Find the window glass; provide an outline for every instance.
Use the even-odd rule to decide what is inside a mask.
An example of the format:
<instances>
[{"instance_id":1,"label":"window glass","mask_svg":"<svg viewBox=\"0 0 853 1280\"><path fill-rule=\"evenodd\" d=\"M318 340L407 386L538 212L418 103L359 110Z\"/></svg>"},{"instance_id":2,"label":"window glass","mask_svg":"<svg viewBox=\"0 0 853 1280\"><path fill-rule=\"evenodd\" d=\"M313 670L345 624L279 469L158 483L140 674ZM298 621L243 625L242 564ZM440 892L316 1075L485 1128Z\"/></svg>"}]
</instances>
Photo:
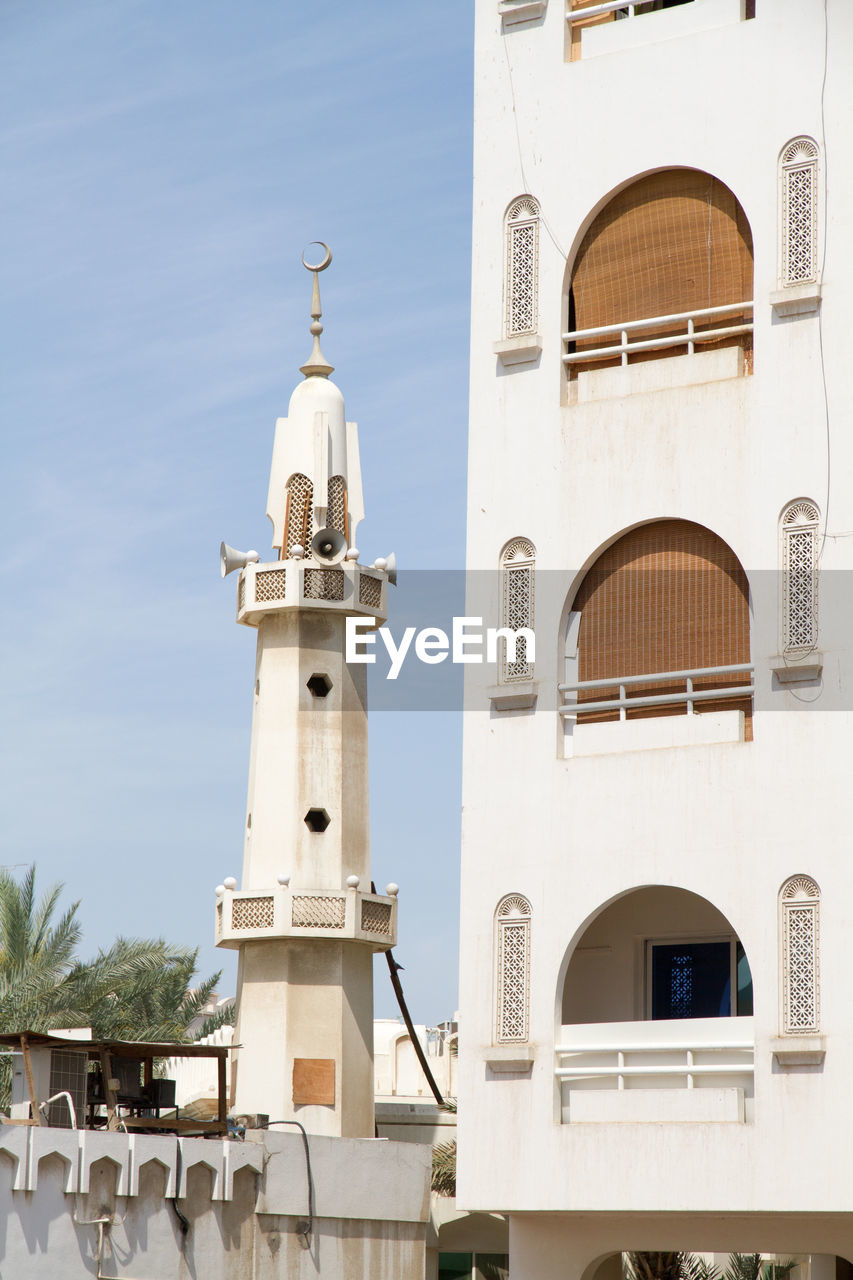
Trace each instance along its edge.
<instances>
[{"instance_id":1,"label":"window glass","mask_svg":"<svg viewBox=\"0 0 853 1280\"><path fill-rule=\"evenodd\" d=\"M737 1016L753 1016L753 987L750 967L742 944L737 941L736 950Z\"/></svg>"},{"instance_id":2,"label":"window glass","mask_svg":"<svg viewBox=\"0 0 853 1280\"><path fill-rule=\"evenodd\" d=\"M660 943L652 945L652 1019L658 1020L690 1018L726 1017L731 1015L731 944L727 941L711 942Z\"/></svg>"},{"instance_id":3,"label":"window glass","mask_svg":"<svg viewBox=\"0 0 853 1280\"><path fill-rule=\"evenodd\" d=\"M441 1252L439 1256L439 1265L438 1270L439 1280L472 1280L472 1267L473 1255L469 1253L449 1252Z\"/></svg>"}]
</instances>

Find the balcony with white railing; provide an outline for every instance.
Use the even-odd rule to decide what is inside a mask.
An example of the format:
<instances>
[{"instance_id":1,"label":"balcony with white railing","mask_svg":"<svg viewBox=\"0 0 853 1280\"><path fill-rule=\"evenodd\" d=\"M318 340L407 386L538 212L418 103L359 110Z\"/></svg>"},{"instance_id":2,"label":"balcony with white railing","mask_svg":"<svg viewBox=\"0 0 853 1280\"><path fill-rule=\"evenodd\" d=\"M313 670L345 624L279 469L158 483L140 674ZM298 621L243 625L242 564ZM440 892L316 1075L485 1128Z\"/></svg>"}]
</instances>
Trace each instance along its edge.
<instances>
[{"instance_id":1,"label":"balcony with white railing","mask_svg":"<svg viewBox=\"0 0 853 1280\"><path fill-rule=\"evenodd\" d=\"M671 0L665 5L657 0L574 0L569 0L566 17L571 39L571 60L605 54L616 50L673 38L738 22L752 16L753 4L748 0ZM629 21L646 16L647 22Z\"/></svg>"},{"instance_id":2,"label":"balcony with white railing","mask_svg":"<svg viewBox=\"0 0 853 1280\"><path fill-rule=\"evenodd\" d=\"M752 1017L733 1017L563 1025L555 1052L555 1074L559 1086L562 1123L739 1122L752 1119L754 1090L754 1029Z\"/></svg>"},{"instance_id":3,"label":"balcony with white railing","mask_svg":"<svg viewBox=\"0 0 853 1280\"><path fill-rule=\"evenodd\" d=\"M558 708L572 755L602 754L648 747L706 745L716 742L743 741L754 689L752 663L737 664L560 683Z\"/></svg>"},{"instance_id":4,"label":"balcony with white railing","mask_svg":"<svg viewBox=\"0 0 853 1280\"><path fill-rule=\"evenodd\" d=\"M653 390L738 376L751 368L751 347L753 328L753 302L742 302L654 316L565 332L563 361L570 382L580 380L579 399L592 399L634 391ZM688 356L688 362L674 366L673 358ZM639 371L633 366L649 361L656 363Z\"/></svg>"}]
</instances>

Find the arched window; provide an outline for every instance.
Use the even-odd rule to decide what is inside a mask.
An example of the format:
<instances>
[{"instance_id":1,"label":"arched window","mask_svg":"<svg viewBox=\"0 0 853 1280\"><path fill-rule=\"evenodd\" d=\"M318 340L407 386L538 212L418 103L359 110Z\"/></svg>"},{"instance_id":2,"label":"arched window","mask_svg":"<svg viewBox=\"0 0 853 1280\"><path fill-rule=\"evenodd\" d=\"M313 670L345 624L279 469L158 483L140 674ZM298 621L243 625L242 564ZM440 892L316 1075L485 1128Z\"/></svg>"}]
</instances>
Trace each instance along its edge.
<instances>
[{"instance_id":1,"label":"arched window","mask_svg":"<svg viewBox=\"0 0 853 1280\"><path fill-rule=\"evenodd\" d=\"M517 894L510 894L501 899L496 912L495 1043L518 1043L527 1041L529 1037L530 937L531 921L531 908L527 898Z\"/></svg>"},{"instance_id":2,"label":"arched window","mask_svg":"<svg viewBox=\"0 0 853 1280\"><path fill-rule=\"evenodd\" d=\"M326 523L328 527L338 531L348 538L347 519L347 495L346 482L343 476L337 475L330 477L328 484Z\"/></svg>"},{"instance_id":3,"label":"arched window","mask_svg":"<svg viewBox=\"0 0 853 1280\"><path fill-rule=\"evenodd\" d=\"M505 221L506 251L505 300L505 337L510 337L536 333L538 322L538 264L539 204L532 196L524 195L515 200L508 209Z\"/></svg>"},{"instance_id":4,"label":"arched window","mask_svg":"<svg viewBox=\"0 0 853 1280\"><path fill-rule=\"evenodd\" d=\"M501 626L516 632L522 628L534 629L535 579L535 548L530 540L520 537L508 542L501 556ZM511 661L506 640L502 642L499 679L502 684L531 679L533 674L533 662L528 660L526 637L520 636L516 638L515 657Z\"/></svg>"},{"instance_id":5,"label":"arched window","mask_svg":"<svg viewBox=\"0 0 853 1280\"><path fill-rule=\"evenodd\" d=\"M285 537L282 558L288 557L294 545L300 544L307 553L313 534L313 486L308 477L300 473L294 473L287 482L287 501L285 519Z\"/></svg>"},{"instance_id":6,"label":"arched window","mask_svg":"<svg viewBox=\"0 0 853 1280\"><path fill-rule=\"evenodd\" d=\"M571 276L566 360L570 378L586 370L681 354L713 346L739 346L751 353L753 255L751 230L742 208L730 189L708 173L689 169L671 169L654 173L626 186L595 216L576 254ZM614 356L607 354L610 347L618 348Z\"/></svg>"},{"instance_id":7,"label":"arched window","mask_svg":"<svg viewBox=\"0 0 853 1280\"><path fill-rule=\"evenodd\" d=\"M635 528L607 548L585 575L576 596L572 612L579 617L577 648L578 705L620 697L620 683L628 704L621 710L600 709L578 715L578 721L599 721L736 709L746 712L745 737L751 737L749 679L749 673L732 669L750 662L748 583L742 566L730 547L706 527L682 520L662 520ZM717 668L717 673L690 676L693 699L687 702L685 673ZM583 689L584 682L613 680L612 688L600 683ZM632 682L631 677L655 676L659 679ZM636 709L629 706L633 698L640 700Z\"/></svg>"},{"instance_id":8,"label":"arched window","mask_svg":"<svg viewBox=\"0 0 853 1280\"><path fill-rule=\"evenodd\" d=\"M818 281L818 171L819 149L813 139L803 136L790 140L781 151L779 163L779 213L780 217L779 240L779 283L782 288Z\"/></svg>"},{"instance_id":9,"label":"arched window","mask_svg":"<svg viewBox=\"0 0 853 1280\"><path fill-rule=\"evenodd\" d=\"M798 499L787 506L783 512L780 523L780 552L782 577L781 628L781 644L783 654L812 650L817 643L818 583L818 537L819 511L816 504L808 499Z\"/></svg>"},{"instance_id":10,"label":"arched window","mask_svg":"<svg viewBox=\"0 0 853 1280\"><path fill-rule=\"evenodd\" d=\"M782 1005L782 1034L789 1035L818 1033L820 1026L819 953L819 919L820 891L816 881L805 875L796 875L787 880L780 891L780 918Z\"/></svg>"}]
</instances>

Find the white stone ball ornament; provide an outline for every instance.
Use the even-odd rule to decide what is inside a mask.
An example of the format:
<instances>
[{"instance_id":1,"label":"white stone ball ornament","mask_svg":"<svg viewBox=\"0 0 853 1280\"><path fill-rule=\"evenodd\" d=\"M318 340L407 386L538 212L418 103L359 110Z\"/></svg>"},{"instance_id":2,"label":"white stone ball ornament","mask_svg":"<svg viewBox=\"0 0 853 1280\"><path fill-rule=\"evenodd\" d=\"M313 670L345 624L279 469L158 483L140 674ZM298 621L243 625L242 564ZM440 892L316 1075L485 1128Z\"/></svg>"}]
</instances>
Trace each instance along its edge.
<instances>
[{"instance_id":1,"label":"white stone ball ornament","mask_svg":"<svg viewBox=\"0 0 853 1280\"><path fill-rule=\"evenodd\" d=\"M290 554L291 558L298 560L304 557L305 553L305 549L302 545L297 543L292 546Z\"/></svg>"},{"instance_id":2,"label":"white stone ball ornament","mask_svg":"<svg viewBox=\"0 0 853 1280\"><path fill-rule=\"evenodd\" d=\"M218 884L215 889L215 894L218 899L223 896L225 892L225 888L224 884Z\"/></svg>"},{"instance_id":3,"label":"white stone ball ornament","mask_svg":"<svg viewBox=\"0 0 853 1280\"><path fill-rule=\"evenodd\" d=\"M356 875L351 875L347 877L346 883L349 888L354 889L358 888L360 882L360 878Z\"/></svg>"},{"instance_id":4,"label":"white stone ball ornament","mask_svg":"<svg viewBox=\"0 0 853 1280\"><path fill-rule=\"evenodd\" d=\"M281 874L277 876L277 882L280 886L285 887L289 885L291 876L288 874Z\"/></svg>"},{"instance_id":5,"label":"white stone ball ornament","mask_svg":"<svg viewBox=\"0 0 853 1280\"><path fill-rule=\"evenodd\" d=\"M358 547L349 547L347 550L345 559L349 561L358 561L360 553Z\"/></svg>"},{"instance_id":6,"label":"white stone ball ornament","mask_svg":"<svg viewBox=\"0 0 853 1280\"><path fill-rule=\"evenodd\" d=\"M399 892L399 885L391 881L386 887L386 895L389 896L396 897Z\"/></svg>"},{"instance_id":7,"label":"white stone ball ornament","mask_svg":"<svg viewBox=\"0 0 853 1280\"><path fill-rule=\"evenodd\" d=\"M230 876L224 879L223 884L224 888L231 891L236 890L237 882L236 877Z\"/></svg>"}]
</instances>

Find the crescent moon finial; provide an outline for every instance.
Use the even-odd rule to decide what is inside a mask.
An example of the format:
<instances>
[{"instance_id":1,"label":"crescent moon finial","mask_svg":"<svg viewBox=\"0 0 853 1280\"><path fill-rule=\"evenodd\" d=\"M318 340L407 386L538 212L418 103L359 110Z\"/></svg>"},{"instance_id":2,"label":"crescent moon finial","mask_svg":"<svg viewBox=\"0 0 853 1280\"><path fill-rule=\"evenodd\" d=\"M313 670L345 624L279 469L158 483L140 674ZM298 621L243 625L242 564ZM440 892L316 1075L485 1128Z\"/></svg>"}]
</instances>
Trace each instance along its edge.
<instances>
[{"instance_id":1,"label":"crescent moon finial","mask_svg":"<svg viewBox=\"0 0 853 1280\"><path fill-rule=\"evenodd\" d=\"M309 330L313 337L313 349L308 362L299 369L307 378L313 376L328 377L333 371L333 367L327 363L320 347L320 336L324 330L320 321L322 313L318 274L329 266L332 260L332 251L325 242L315 241L306 246L301 258L303 266L313 274L312 304L311 312L312 320ZM325 252L322 260L315 264L306 260L307 251L313 246L320 246Z\"/></svg>"},{"instance_id":2,"label":"crescent moon finial","mask_svg":"<svg viewBox=\"0 0 853 1280\"><path fill-rule=\"evenodd\" d=\"M308 270L314 272L324 271L330 264L332 260L332 252L329 246L325 242L319 241L314 241L309 244L303 252L301 261L304 267ZM307 250L314 245L318 245L325 250L325 255L320 263L314 264L306 261Z\"/></svg>"}]
</instances>

